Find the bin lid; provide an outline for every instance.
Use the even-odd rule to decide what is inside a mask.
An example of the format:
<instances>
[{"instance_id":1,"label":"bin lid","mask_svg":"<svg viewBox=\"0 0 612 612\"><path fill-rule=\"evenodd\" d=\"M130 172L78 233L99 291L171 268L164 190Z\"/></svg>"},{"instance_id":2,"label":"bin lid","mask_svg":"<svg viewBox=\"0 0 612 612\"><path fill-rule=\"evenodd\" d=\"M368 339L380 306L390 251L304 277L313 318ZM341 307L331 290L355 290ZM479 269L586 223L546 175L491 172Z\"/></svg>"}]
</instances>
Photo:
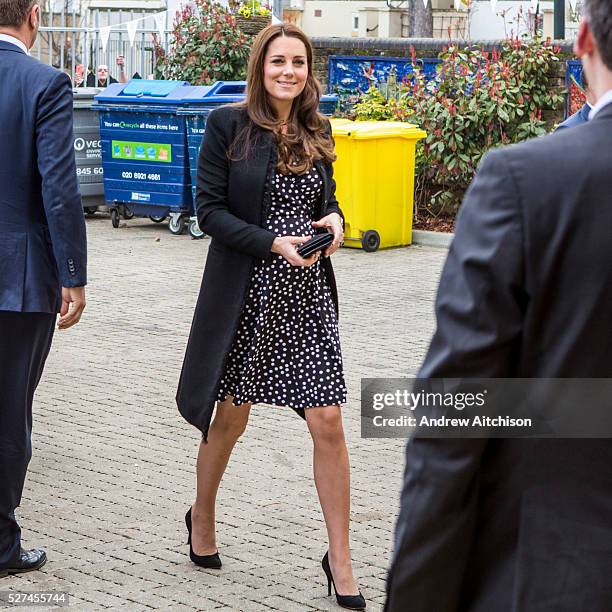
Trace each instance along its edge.
<instances>
[{"instance_id":1,"label":"bin lid","mask_svg":"<svg viewBox=\"0 0 612 612\"><path fill-rule=\"evenodd\" d=\"M73 109L91 109L95 96L102 91L102 88L92 87L87 88L83 87L84 88L73 88Z\"/></svg>"},{"instance_id":2,"label":"bin lid","mask_svg":"<svg viewBox=\"0 0 612 612\"><path fill-rule=\"evenodd\" d=\"M74 99L88 99L93 100L94 96L99 93L103 91L103 88L97 87L74 87L73 90L73 95Z\"/></svg>"},{"instance_id":3,"label":"bin lid","mask_svg":"<svg viewBox=\"0 0 612 612\"><path fill-rule=\"evenodd\" d=\"M327 102L331 103L332 102L337 103L339 98L338 94L334 93L332 94L325 94L321 96L320 101L321 102Z\"/></svg>"},{"instance_id":4,"label":"bin lid","mask_svg":"<svg viewBox=\"0 0 612 612\"><path fill-rule=\"evenodd\" d=\"M182 102L189 105L205 104L208 105L220 105L243 100L245 96L246 81L218 81L210 86L192 86L182 91Z\"/></svg>"},{"instance_id":5,"label":"bin lid","mask_svg":"<svg viewBox=\"0 0 612 612\"><path fill-rule=\"evenodd\" d=\"M200 101L205 98L212 88L212 86L190 86L181 90L181 97L183 102Z\"/></svg>"},{"instance_id":6,"label":"bin lid","mask_svg":"<svg viewBox=\"0 0 612 612\"><path fill-rule=\"evenodd\" d=\"M402 122L392 121L350 121L336 120L332 122L333 133L357 139L364 139L402 138L414 140L419 140L426 137L427 133L414 124Z\"/></svg>"},{"instance_id":7,"label":"bin lid","mask_svg":"<svg viewBox=\"0 0 612 612\"><path fill-rule=\"evenodd\" d=\"M126 83L115 83L111 85L99 94L95 96L96 101L108 103L141 103L170 104L175 105L181 103L183 88L189 86L189 83L185 81L145 80L139 79L134 79Z\"/></svg>"},{"instance_id":8,"label":"bin lid","mask_svg":"<svg viewBox=\"0 0 612 612\"><path fill-rule=\"evenodd\" d=\"M187 89L183 90L182 101L187 104L223 104L242 101L245 96L247 81L218 81L210 86L192 86ZM321 102L334 103L338 101L338 94L328 94L321 97Z\"/></svg>"},{"instance_id":9,"label":"bin lid","mask_svg":"<svg viewBox=\"0 0 612 612\"><path fill-rule=\"evenodd\" d=\"M345 118L333 118L333 117L329 119L329 120L333 130L340 129L341 126L345 126L346 124L353 125L355 122Z\"/></svg>"},{"instance_id":10,"label":"bin lid","mask_svg":"<svg viewBox=\"0 0 612 612\"><path fill-rule=\"evenodd\" d=\"M210 95L244 95L246 87L246 81L217 81L211 86L211 90Z\"/></svg>"}]
</instances>

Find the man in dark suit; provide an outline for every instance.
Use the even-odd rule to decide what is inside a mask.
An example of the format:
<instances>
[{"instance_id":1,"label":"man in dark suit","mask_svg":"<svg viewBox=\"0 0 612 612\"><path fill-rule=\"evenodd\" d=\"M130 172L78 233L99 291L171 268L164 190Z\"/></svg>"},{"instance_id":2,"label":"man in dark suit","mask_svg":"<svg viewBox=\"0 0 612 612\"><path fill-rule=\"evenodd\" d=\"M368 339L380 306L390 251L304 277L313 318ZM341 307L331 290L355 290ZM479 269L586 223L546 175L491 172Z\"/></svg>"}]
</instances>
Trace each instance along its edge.
<instances>
[{"instance_id":1,"label":"man in dark suit","mask_svg":"<svg viewBox=\"0 0 612 612\"><path fill-rule=\"evenodd\" d=\"M15 509L19 506L31 452L32 400L49 351L57 315L59 329L67 329L78 322L85 306L86 262L86 241L84 220L76 174L73 146L71 85L68 76L29 57L27 50L35 42L40 18L40 7L31 0L0 0L0 188L0 577L39 568L47 561L44 550L22 550L20 528L15 517Z\"/></svg>"},{"instance_id":2,"label":"man in dark suit","mask_svg":"<svg viewBox=\"0 0 612 612\"><path fill-rule=\"evenodd\" d=\"M612 378L612 97L612 5L609 0L585 0L585 14L576 45L597 102L587 124L512 147L495 150L486 156L462 206L454 239L441 278L436 305L437 329L419 377L426 378ZM612 439L599 439L412 439L406 446L406 467L392 563L387 582L386 612L543 612L612 611ZM588 418L589 405L575 407Z\"/></svg>"}]
</instances>

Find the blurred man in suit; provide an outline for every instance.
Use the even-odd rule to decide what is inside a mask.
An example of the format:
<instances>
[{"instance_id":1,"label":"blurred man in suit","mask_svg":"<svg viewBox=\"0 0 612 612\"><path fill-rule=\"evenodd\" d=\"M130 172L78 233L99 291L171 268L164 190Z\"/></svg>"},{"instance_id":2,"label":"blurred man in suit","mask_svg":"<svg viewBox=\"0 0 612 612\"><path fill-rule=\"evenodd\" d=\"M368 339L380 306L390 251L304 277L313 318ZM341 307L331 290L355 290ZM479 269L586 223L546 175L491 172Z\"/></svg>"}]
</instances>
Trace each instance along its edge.
<instances>
[{"instance_id":1,"label":"blurred man in suit","mask_svg":"<svg viewBox=\"0 0 612 612\"><path fill-rule=\"evenodd\" d=\"M612 1L584 0L585 15L575 44L596 101L587 124L487 154L462 206L452 246L442 274L436 305L437 328L419 378L612 378L612 140ZM386 612L546 612L611 612L612 602L612 439L412 439L406 446L406 467L392 563L387 582ZM588 418L588 405L576 407Z\"/></svg>"},{"instance_id":2,"label":"blurred man in suit","mask_svg":"<svg viewBox=\"0 0 612 612\"><path fill-rule=\"evenodd\" d=\"M19 506L31 452L32 400L49 351L58 311L58 327L65 330L78 322L85 306L86 262L86 240L84 220L76 174L73 146L71 83L68 76L31 58L27 52L35 41L40 20L40 7L31 0L0 0L0 465L0 577L40 568L47 561L45 552L37 549L26 551L21 548L21 531L15 517L15 509Z\"/></svg>"}]
</instances>

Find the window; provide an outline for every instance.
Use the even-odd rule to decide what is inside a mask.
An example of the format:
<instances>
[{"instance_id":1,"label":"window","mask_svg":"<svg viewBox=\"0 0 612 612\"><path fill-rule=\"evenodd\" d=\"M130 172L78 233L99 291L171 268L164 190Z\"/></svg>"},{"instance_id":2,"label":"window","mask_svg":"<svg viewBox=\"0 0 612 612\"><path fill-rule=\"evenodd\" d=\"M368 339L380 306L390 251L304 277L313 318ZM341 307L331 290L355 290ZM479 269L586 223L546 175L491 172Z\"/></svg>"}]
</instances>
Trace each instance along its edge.
<instances>
[{"instance_id":1,"label":"window","mask_svg":"<svg viewBox=\"0 0 612 612\"><path fill-rule=\"evenodd\" d=\"M322 17L322 10L320 9L315 9L314 12L314 16L317 17Z\"/></svg>"},{"instance_id":2,"label":"window","mask_svg":"<svg viewBox=\"0 0 612 612\"><path fill-rule=\"evenodd\" d=\"M357 13L353 13L352 16L352 30L354 31L358 31L359 29L359 14Z\"/></svg>"}]
</instances>

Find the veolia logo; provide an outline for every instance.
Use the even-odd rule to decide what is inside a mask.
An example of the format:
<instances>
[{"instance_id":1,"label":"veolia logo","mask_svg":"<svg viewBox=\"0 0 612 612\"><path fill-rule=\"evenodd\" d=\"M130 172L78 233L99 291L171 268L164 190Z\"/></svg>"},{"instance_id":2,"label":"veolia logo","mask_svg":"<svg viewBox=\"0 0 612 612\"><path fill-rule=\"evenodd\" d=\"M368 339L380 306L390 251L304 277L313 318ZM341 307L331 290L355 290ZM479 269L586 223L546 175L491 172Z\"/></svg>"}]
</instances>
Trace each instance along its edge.
<instances>
[{"instance_id":1,"label":"veolia logo","mask_svg":"<svg viewBox=\"0 0 612 612\"><path fill-rule=\"evenodd\" d=\"M79 137L74 140L74 149L77 151L83 151L86 147L88 150L93 149L101 149L101 141L98 139L94 139L86 140L80 137Z\"/></svg>"}]
</instances>

